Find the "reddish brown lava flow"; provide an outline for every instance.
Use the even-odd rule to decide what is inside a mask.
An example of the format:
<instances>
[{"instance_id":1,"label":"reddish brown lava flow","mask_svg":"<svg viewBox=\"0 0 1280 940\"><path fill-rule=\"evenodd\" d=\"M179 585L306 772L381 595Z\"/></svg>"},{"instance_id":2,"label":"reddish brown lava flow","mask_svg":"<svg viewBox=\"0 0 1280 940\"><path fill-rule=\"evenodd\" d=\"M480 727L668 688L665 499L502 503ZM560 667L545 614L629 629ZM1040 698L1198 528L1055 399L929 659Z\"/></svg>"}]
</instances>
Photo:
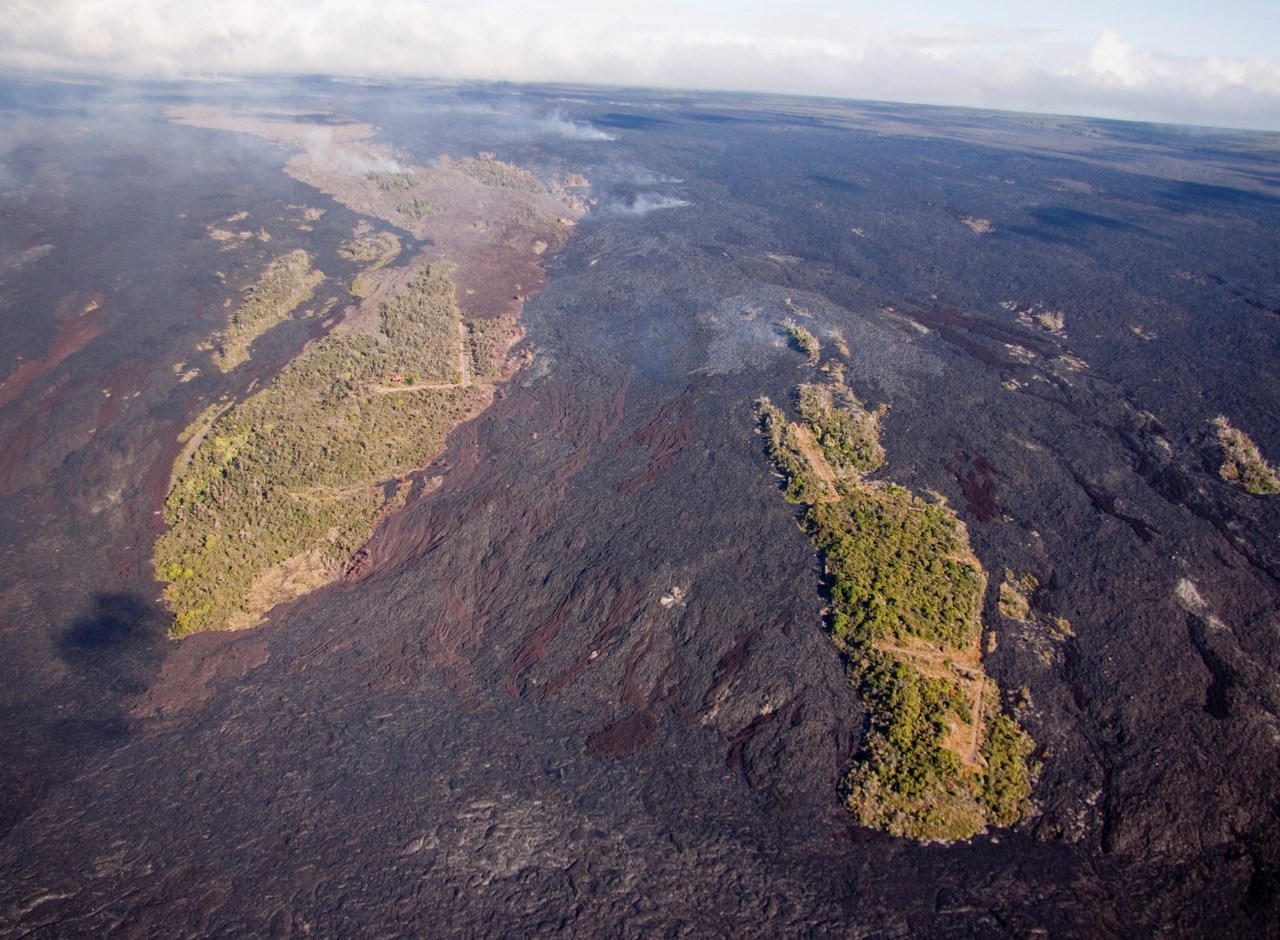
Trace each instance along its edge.
<instances>
[{"instance_id":1,"label":"reddish brown lava flow","mask_svg":"<svg viewBox=\"0 0 1280 940\"><path fill-rule=\"evenodd\" d=\"M118 417L131 396L146 389L150 376L150 368L147 363L139 360L124 362L114 372L107 388L108 393L100 404L95 426L95 434L99 434Z\"/></svg>"},{"instance_id":2,"label":"reddish brown lava flow","mask_svg":"<svg viewBox=\"0 0 1280 940\"><path fill-rule=\"evenodd\" d=\"M528 634L520 646L509 670L505 683L506 690L512 698L519 698L521 693L517 684L520 676L524 671L545 658L548 644L552 643L563 626L568 613L578 599L577 595L571 593L560 601L553 613Z\"/></svg>"},{"instance_id":3,"label":"reddish brown lava flow","mask_svg":"<svg viewBox=\"0 0 1280 940\"><path fill-rule=\"evenodd\" d=\"M623 483L619 488L619 494L626 496L632 495L669 470L675 458L688 443L691 435L691 422L692 390L687 388L681 396L663 406L655 420L619 444L619 451L624 451L637 444L644 444L650 450L651 464L646 470Z\"/></svg>"},{"instance_id":4,"label":"reddish brown lava flow","mask_svg":"<svg viewBox=\"0 0 1280 940\"><path fill-rule=\"evenodd\" d=\"M651 631L643 640L643 645L638 641L634 647L635 653L627 663L623 679L623 690L622 701L640 710L646 709L652 705L657 697L658 690L656 686L648 699L642 694L635 679L636 673L641 664L650 653L653 647L654 636Z\"/></svg>"},{"instance_id":5,"label":"reddish brown lava flow","mask_svg":"<svg viewBox=\"0 0 1280 940\"><path fill-rule=\"evenodd\" d=\"M774 711L756 717L734 736L731 741L725 763L727 768L735 771L741 769L743 762L744 750L751 740L770 724L783 715L783 711Z\"/></svg>"},{"instance_id":6,"label":"reddish brown lava flow","mask_svg":"<svg viewBox=\"0 0 1280 940\"><path fill-rule=\"evenodd\" d=\"M737 641L720 659L717 664L711 686L707 690L702 699L701 706L705 712L713 707L715 700L723 689L727 687L734 675L749 663L751 652L751 644L755 634L750 631L740 636Z\"/></svg>"},{"instance_id":7,"label":"reddish brown lava flow","mask_svg":"<svg viewBox=\"0 0 1280 940\"><path fill-rule=\"evenodd\" d=\"M466 641L482 632L476 626L474 605L464 586L455 582L446 586L438 615L426 630L425 648L427 655L426 664L469 669L469 661L459 653L459 647Z\"/></svg>"},{"instance_id":8,"label":"reddish brown lava flow","mask_svg":"<svg viewBox=\"0 0 1280 940\"><path fill-rule=\"evenodd\" d=\"M469 493L478 486L485 490L485 498L510 519L515 531L506 544L524 544L524 540L534 540L546 527L545 511L538 506L511 508L509 489L500 482L488 483L481 477L485 469L478 460L477 420L492 420L503 426L516 426L547 419L556 433L556 444L569 450L545 483L545 494L548 504L561 494L569 481L586 465L593 447L607 439L621 421L626 388L622 381L611 399L600 403L584 401L558 385L546 389L543 398L507 396L500 390L493 404L480 418L457 427L450 436L448 451L426 471L430 474L446 471L441 488L433 496L434 501ZM446 539L460 520L424 512L413 512L414 502L405 510L386 519L363 549L363 565L348 575L348 581L359 581L398 569L412 559L424 556ZM502 554L489 563L494 571L502 571L505 558Z\"/></svg>"},{"instance_id":9,"label":"reddish brown lava flow","mask_svg":"<svg viewBox=\"0 0 1280 940\"><path fill-rule=\"evenodd\" d=\"M225 682L242 678L253 669L267 662L269 655L266 636L253 633L208 632L190 637L176 647L166 658L156 681L149 690L135 700L129 714L135 718L163 718L204 705L215 693L214 680Z\"/></svg>"},{"instance_id":10,"label":"reddish brown lava flow","mask_svg":"<svg viewBox=\"0 0 1280 940\"><path fill-rule=\"evenodd\" d=\"M468 319L487 319L519 314L525 300L540 289L546 280L546 274L539 263L539 256L518 253L505 243L467 247L465 253L459 257L445 251L437 252L437 257L455 264L454 277L459 307ZM551 230L539 228L539 234L552 239L554 243L547 253L555 253L563 248L572 229L567 225Z\"/></svg>"},{"instance_id":11,"label":"reddish brown lava flow","mask_svg":"<svg viewBox=\"0 0 1280 940\"><path fill-rule=\"evenodd\" d=\"M32 413L14 429L0 445L0 495L12 496L32 481L28 478L24 483L24 473L33 450L38 452L41 446L42 426L47 427L58 406L82 392L90 383L83 379L73 381L69 374L64 374L56 381L51 390Z\"/></svg>"},{"instance_id":12,"label":"reddish brown lava flow","mask_svg":"<svg viewBox=\"0 0 1280 940\"><path fill-rule=\"evenodd\" d=\"M639 598L639 590L633 582L624 586L614 601L602 627L592 638L588 648L581 653L571 666L552 678L543 690L543 700L551 699L576 680L595 656L599 654L601 648L608 645L623 632L633 619Z\"/></svg>"},{"instance_id":13,"label":"reddish brown lava flow","mask_svg":"<svg viewBox=\"0 0 1280 940\"><path fill-rule=\"evenodd\" d=\"M192 307L191 315L193 319L201 319L207 312L216 311L219 298L221 293L212 287L205 287L200 289L197 300Z\"/></svg>"},{"instance_id":14,"label":"reddish brown lava flow","mask_svg":"<svg viewBox=\"0 0 1280 940\"><path fill-rule=\"evenodd\" d=\"M34 427L30 421L25 421L7 436L0 447L0 495L12 497L20 488L19 480L34 442Z\"/></svg>"},{"instance_id":15,"label":"reddish brown lava flow","mask_svg":"<svg viewBox=\"0 0 1280 940\"><path fill-rule=\"evenodd\" d=\"M958 448L952 460L943 464L952 475L961 489L967 509L980 521L986 523L997 521L1002 518L1002 512L994 497L996 470L982 455L971 456Z\"/></svg>"},{"instance_id":16,"label":"reddish brown lava flow","mask_svg":"<svg viewBox=\"0 0 1280 940\"><path fill-rule=\"evenodd\" d=\"M643 747L653 735L657 727L656 718L647 710L640 710L627 717L590 736L584 749L587 756L621 757L634 752Z\"/></svg>"},{"instance_id":17,"label":"reddish brown lava flow","mask_svg":"<svg viewBox=\"0 0 1280 940\"><path fill-rule=\"evenodd\" d=\"M101 295L94 295L88 302L93 308L65 324L60 328L48 354L43 358L28 361L13 372L0 386L0 409L19 397L34 381L73 354L83 349L95 338L104 332L105 328L100 322L103 312Z\"/></svg>"},{"instance_id":18,"label":"reddish brown lava flow","mask_svg":"<svg viewBox=\"0 0 1280 940\"><path fill-rule=\"evenodd\" d=\"M620 757L636 752L647 744L659 726L651 710L660 700L661 681L657 682L647 699L638 687L635 677L640 666L653 650L654 636L651 632L632 647L633 654L626 664L623 679L622 703L635 709L631 714L604 727L589 736L584 749L588 756Z\"/></svg>"}]
</instances>

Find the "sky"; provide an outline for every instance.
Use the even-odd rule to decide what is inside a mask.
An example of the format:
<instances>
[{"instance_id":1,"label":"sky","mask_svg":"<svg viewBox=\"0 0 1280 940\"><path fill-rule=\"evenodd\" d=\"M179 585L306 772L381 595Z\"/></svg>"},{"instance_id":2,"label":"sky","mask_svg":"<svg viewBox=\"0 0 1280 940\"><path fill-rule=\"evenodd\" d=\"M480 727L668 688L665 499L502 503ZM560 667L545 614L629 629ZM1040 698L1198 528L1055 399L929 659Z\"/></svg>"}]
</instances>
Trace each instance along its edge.
<instances>
[{"instance_id":1,"label":"sky","mask_svg":"<svg viewBox=\"0 0 1280 940\"><path fill-rule=\"evenodd\" d=\"M241 0L5 0L0 6L0 72L8 75L209 78L265 73L524 81L794 93L848 98L943 104L1280 131L1280 0L900 0L891 12L882 4L832 0L667 2L660 0Z\"/></svg>"}]
</instances>

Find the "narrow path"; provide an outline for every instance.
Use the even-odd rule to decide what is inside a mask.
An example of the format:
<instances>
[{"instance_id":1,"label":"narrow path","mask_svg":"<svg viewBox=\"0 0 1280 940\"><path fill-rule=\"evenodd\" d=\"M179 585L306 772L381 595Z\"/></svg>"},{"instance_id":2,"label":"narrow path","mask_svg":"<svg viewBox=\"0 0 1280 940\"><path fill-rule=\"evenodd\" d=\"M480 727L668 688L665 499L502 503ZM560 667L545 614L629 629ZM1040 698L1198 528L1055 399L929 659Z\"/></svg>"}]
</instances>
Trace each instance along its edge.
<instances>
[{"instance_id":1,"label":"narrow path","mask_svg":"<svg viewBox=\"0 0 1280 940\"><path fill-rule=\"evenodd\" d=\"M204 442L217 420L234 405L235 401L229 401L210 413L208 417L204 419L198 431L192 434L176 460L171 471L166 492L171 493L177 481L188 467L200 445Z\"/></svg>"},{"instance_id":2,"label":"narrow path","mask_svg":"<svg viewBox=\"0 0 1280 940\"><path fill-rule=\"evenodd\" d=\"M468 335L466 323L460 319L458 324L459 330L459 374L461 378L460 387L469 387L472 383L470 371L470 363Z\"/></svg>"},{"instance_id":3,"label":"narrow path","mask_svg":"<svg viewBox=\"0 0 1280 940\"><path fill-rule=\"evenodd\" d=\"M973 707L971 718L973 733L972 744L968 761L971 764L977 764L980 759L980 748L982 741L982 710L986 679L985 675L980 675L978 692Z\"/></svg>"},{"instance_id":4,"label":"narrow path","mask_svg":"<svg viewBox=\"0 0 1280 940\"><path fill-rule=\"evenodd\" d=\"M810 429L802 424L792 424L791 429L794 434L796 445L814 473L823 482L828 494L821 500L825 502L837 502L841 498L837 488L835 472L827 461Z\"/></svg>"}]
</instances>

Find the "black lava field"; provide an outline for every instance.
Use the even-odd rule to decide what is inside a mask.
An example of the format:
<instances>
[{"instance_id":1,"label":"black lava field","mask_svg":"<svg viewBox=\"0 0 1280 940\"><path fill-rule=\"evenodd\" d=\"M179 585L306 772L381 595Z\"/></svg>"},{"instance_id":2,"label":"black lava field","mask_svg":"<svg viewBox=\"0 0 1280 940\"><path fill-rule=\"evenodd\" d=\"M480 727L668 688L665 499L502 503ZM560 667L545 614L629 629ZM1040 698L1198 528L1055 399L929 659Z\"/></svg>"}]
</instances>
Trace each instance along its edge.
<instances>
[{"instance_id":1,"label":"black lava field","mask_svg":"<svg viewBox=\"0 0 1280 940\"><path fill-rule=\"evenodd\" d=\"M1212 420L1222 414L1280 461L1280 136L829 100L496 85L366 84L318 79L240 85L0 85L0 710L0 936L913 936L1276 936L1280 919L1280 496L1255 496L1223 480ZM524 363L479 417L457 427L403 510L383 520L351 575L275 611L261 628L171 641L150 558L179 434L209 403L246 397L324 330L321 318L295 318L264 336L247 368L222 375L200 345L226 324L227 306L273 257L304 247L327 276L311 305L342 310L355 266L335 253L362 216L282 172L289 151L251 135L176 124L167 107L203 103L370 122L376 137L419 164L486 151L545 178L581 173L591 205L522 312ZM1037 745L1033 812L1018 825L954 844L918 844L854 825L838 789L861 747L868 714L826 633L824 573L757 432L754 400L785 402L815 373L776 325L799 316L865 403L882 405L883 479L953 506L986 573L984 667ZM1005 571L1036 576L1029 620L1001 615L997 591ZM209 237L217 227L255 234L237 241Z\"/></svg>"}]
</instances>

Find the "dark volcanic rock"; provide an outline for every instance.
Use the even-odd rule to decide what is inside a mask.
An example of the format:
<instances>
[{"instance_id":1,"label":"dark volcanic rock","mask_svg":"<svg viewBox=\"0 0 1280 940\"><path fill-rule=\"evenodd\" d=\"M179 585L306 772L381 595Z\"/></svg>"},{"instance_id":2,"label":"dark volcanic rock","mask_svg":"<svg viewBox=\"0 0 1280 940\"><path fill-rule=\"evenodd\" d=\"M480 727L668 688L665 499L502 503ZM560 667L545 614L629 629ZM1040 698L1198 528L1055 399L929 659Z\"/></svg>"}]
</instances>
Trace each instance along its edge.
<instances>
[{"instance_id":1,"label":"dark volcanic rock","mask_svg":"<svg viewBox=\"0 0 1280 940\"><path fill-rule=\"evenodd\" d=\"M1280 856L1276 788L1280 742L1280 598L1274 544L1280 509L1220 482L1203 456L1205 422L1222 411L1280 456L1275 355L1280 321L1237 297L1277 294L1273 242L1280 206L1252 176L1268 152L1250 137L1203 137L1194 155L1156 129L1091 124L1089 137L996 115L776 101L667 102L631 94L629 110L579 90L570 116L610 126L616 142L527 139L466 113L432 118L458 152L486 147L505 159L599 178L598 203L524 312L532 360L427 472L443 478L382 525L350 578L293 604L253 633L198 637L166 650L162 668L123 688L92 674L95 654L111 648L135 666L153 614L145 598L109 592L47 632L78 682L112 701L117 723L27 803L0 848L0 924L5 932L263 935L793 934L898 936L1276 932ZM786 315L803 316L863 400L887 403L884 478L952 500L987 571L1035 573L1040 624L1001 619L990 584L988 669L1040 746L1035 815L1016 828L957 845L913 845L853 826L836 792L862 737L864 713L822 628L822 574L755 433L751 402L764 393L781 402L811 371L772 326ZM411 148L418 115L393 92L334 88L325 104L386 126L388 139ZM1021 324L1003 302L1064 312L1061 334ZM1058 639L1043 625L1049 612L1069 619L1073 634ZM992 231L977 235L961 218L989 219Z\"/></svg>"}]
</instances>

